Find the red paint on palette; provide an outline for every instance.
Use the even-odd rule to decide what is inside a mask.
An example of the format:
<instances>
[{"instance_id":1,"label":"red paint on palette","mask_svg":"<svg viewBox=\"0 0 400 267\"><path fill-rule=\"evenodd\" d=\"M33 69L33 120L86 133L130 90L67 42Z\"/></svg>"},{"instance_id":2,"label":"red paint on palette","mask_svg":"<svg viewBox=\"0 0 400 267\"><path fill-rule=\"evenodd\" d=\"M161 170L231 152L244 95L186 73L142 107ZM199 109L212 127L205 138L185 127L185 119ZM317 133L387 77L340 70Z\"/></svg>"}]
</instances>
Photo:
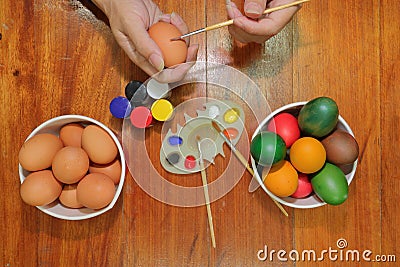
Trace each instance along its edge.
<instances>
[{"instance_id":1,"label":"red paint on palette","mask_svg":"<svg viewBox=\"0 0 400 267\"><path fill-rule=\"evenodd\" d=\"M188 156L187 156L185 160L184 165L186 169L192 169L196 167L196 158L194 156L190 155Z\"/></svg>"},{"instance_id":2,"label":"red paint on palette","mask_svg":"<svg viewBox=\"0 0 400 267\"><path fill-rule=\"evenodd\" d=\"M235 128L226 128L223 132L223 133L228 139L232 140L236 138L239 134L238 130Z\"/></svg>"}]
</instances>

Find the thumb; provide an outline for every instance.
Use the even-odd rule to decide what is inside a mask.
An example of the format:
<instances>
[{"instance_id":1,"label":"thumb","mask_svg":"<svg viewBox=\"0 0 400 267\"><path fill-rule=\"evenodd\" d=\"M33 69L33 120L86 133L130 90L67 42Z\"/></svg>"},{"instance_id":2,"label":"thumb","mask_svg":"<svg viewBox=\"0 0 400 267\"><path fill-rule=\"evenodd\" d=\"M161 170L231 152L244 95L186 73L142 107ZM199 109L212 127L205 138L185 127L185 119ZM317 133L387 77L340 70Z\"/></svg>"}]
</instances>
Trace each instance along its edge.
<instances>
[{"instance_id":1,"label":"thumb","mask_svg":"<svg viewBox=\"0 0 400 267\"><path fill-rule=\"evenodd\" d=\"M246 16L250 18L255 19L259 18L262 14L266 7L266 4L267 0L245 0L244 8L244 12Z\"/></svg>"},{"instance_id":2,"label":"thumb","mask_svg":"<svg viewBox=\"0 0 400 267\"><path fill-rule=\"evenodd\" d=\"M127 33L128 34L136 49L139 54L148 60L151 65L158 71L164 70L164 62L161 51L155 42L150 37L145 27L138 23L134 23L137 25L130 28Z\"/></svg>"}]
</instances>

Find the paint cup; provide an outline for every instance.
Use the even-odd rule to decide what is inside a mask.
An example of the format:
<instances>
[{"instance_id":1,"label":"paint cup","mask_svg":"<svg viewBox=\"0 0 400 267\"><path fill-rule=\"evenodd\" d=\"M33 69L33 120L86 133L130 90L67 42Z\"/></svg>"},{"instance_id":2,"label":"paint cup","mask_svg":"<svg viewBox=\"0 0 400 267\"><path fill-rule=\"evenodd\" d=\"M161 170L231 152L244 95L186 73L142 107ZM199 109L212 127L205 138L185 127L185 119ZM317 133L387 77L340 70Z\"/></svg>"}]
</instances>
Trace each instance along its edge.
<instances>
[{"instance_id":1,"label":"paint cup","mask_svg":"<svg viewBox=\"0 0 400 267\"><path fill-rule=\"evenodd\" d=\"M156 100L166 98L164 99L168 99L171 95L171 91L170 87L168 83L161 83L156 80L152 78L148 80L146 85L147 91L148 96Z\"/></svg>"},{"instance_id":2,"label":"paint cup","mask_svg":"<svg viewBox=\"0 0 400 267\"><path fill-rule=\"evenodd\" d=\"M133 126L135 126L137 128L141 128L141 129L149 127L151 125L153 118L151 112L147 107L143 106L140 106L133 109L130 115L130 120Z\"/></svg>"},{"instance_id":3,"label":"paint cup","mask_svg":"<svg viewBox=\"0 0 400 267\"><path fill-rule=\"evenodd\" d=\"M151 113L154 119L158 121L167 121L173 118L174 112L174 108L170 101L169 101L165 99L158 99L152 104L151 109Z\"/></svg>"}]
</instances>

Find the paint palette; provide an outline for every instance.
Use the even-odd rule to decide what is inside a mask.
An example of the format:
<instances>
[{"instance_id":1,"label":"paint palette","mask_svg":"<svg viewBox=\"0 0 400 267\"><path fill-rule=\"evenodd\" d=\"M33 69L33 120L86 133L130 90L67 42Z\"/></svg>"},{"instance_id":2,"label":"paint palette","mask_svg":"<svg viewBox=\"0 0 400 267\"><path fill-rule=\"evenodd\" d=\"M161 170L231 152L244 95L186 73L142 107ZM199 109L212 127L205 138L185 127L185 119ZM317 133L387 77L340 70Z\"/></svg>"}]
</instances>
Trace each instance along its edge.
<instances>
[{"instance_id":1,"label":"paint palette","mask_svg":"<svg viewBox=\"0 0 400 267\"><path fill-rule=\"evenodd\" d=\"M204 164L204 168L208 168L209 164L214 163L214 159L219 153L224 157L223 146L224 140L216 129L213 128L212 121L216 121L229 137L232 143L236 144L239 140L244 129L244 112L240 106L230 101L213 100L204 104L205 110L197 110L197 117L193 118L184 113L185 123L183 126L177 125L177 132L173 133L171 129L169 129L163 140L160 152L160 160L163 168L169 172L179 174L187 174L199 172L200 168L198 160L199 158L199 146L201 151L203 160L207 160L207 164ZM196 138L198 135L201 139L198 146Z\"/></svg>"}]
</instances>

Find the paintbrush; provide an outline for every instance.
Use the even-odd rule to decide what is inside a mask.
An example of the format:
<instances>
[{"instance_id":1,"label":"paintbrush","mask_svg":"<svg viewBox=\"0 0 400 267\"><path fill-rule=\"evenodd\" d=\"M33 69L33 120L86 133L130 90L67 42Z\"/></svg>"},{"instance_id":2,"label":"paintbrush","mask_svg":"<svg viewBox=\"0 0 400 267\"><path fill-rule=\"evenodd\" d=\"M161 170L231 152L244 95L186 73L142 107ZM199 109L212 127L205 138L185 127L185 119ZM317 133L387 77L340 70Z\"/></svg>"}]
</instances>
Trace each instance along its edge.
<instances>
[{"instance_id":1,"label":"paintbrush","mask_svg":"<svg viewBox=\"0 0 400 267\"><path fill-rule=\"evenodd\" d=\"M204 167L203 160L200 143L201 139L198 135L196 137L197 145L199 153L199 167L201 171L201 174L205 198L209 224L211 236L212 244L215 249L216 245L214 230L212 219L212 215L211 211L210 202L207 183L208 184L206 175L206 171Z\"/></svg>"},{"instance_id":2,"label":"paintbrush","mask_svg":"<svg viewBox=\"0 0 400 267\"><path fill-rule=\"evenodd\" d=\"M233 144L229 139L228 137L229 135L226 130L223 130L223 132L217 123L218 122L212 121L212 125L215 130L221 135L224 140L228 145L235 155L239 160L246 168L253 177L254 175L254 171L250 166L247 160L240 152ZM275 204L281 211L285 216L288 216L288 214L281 204L271 197L270 196L271 199Z\"/></svg>"},{"instance_id":3,"label":"paintbrush","mask_svg":"<svg viewBox=\"0 0 400 267\"><path fill-rule=\"evenodd\" d=\"M233 22L233 19L227 21L219 23L203 28L196 30L175 38L170 39L171 41L175 41L194 35L200 33L205 32L227 26L232 25L234 21ZM279 6L267 9L263 12L264 15L270 13L290 7L301 4L302 3L310 1L311 0L302 0L286 4Z\"/></svg>"}]
</instances>

